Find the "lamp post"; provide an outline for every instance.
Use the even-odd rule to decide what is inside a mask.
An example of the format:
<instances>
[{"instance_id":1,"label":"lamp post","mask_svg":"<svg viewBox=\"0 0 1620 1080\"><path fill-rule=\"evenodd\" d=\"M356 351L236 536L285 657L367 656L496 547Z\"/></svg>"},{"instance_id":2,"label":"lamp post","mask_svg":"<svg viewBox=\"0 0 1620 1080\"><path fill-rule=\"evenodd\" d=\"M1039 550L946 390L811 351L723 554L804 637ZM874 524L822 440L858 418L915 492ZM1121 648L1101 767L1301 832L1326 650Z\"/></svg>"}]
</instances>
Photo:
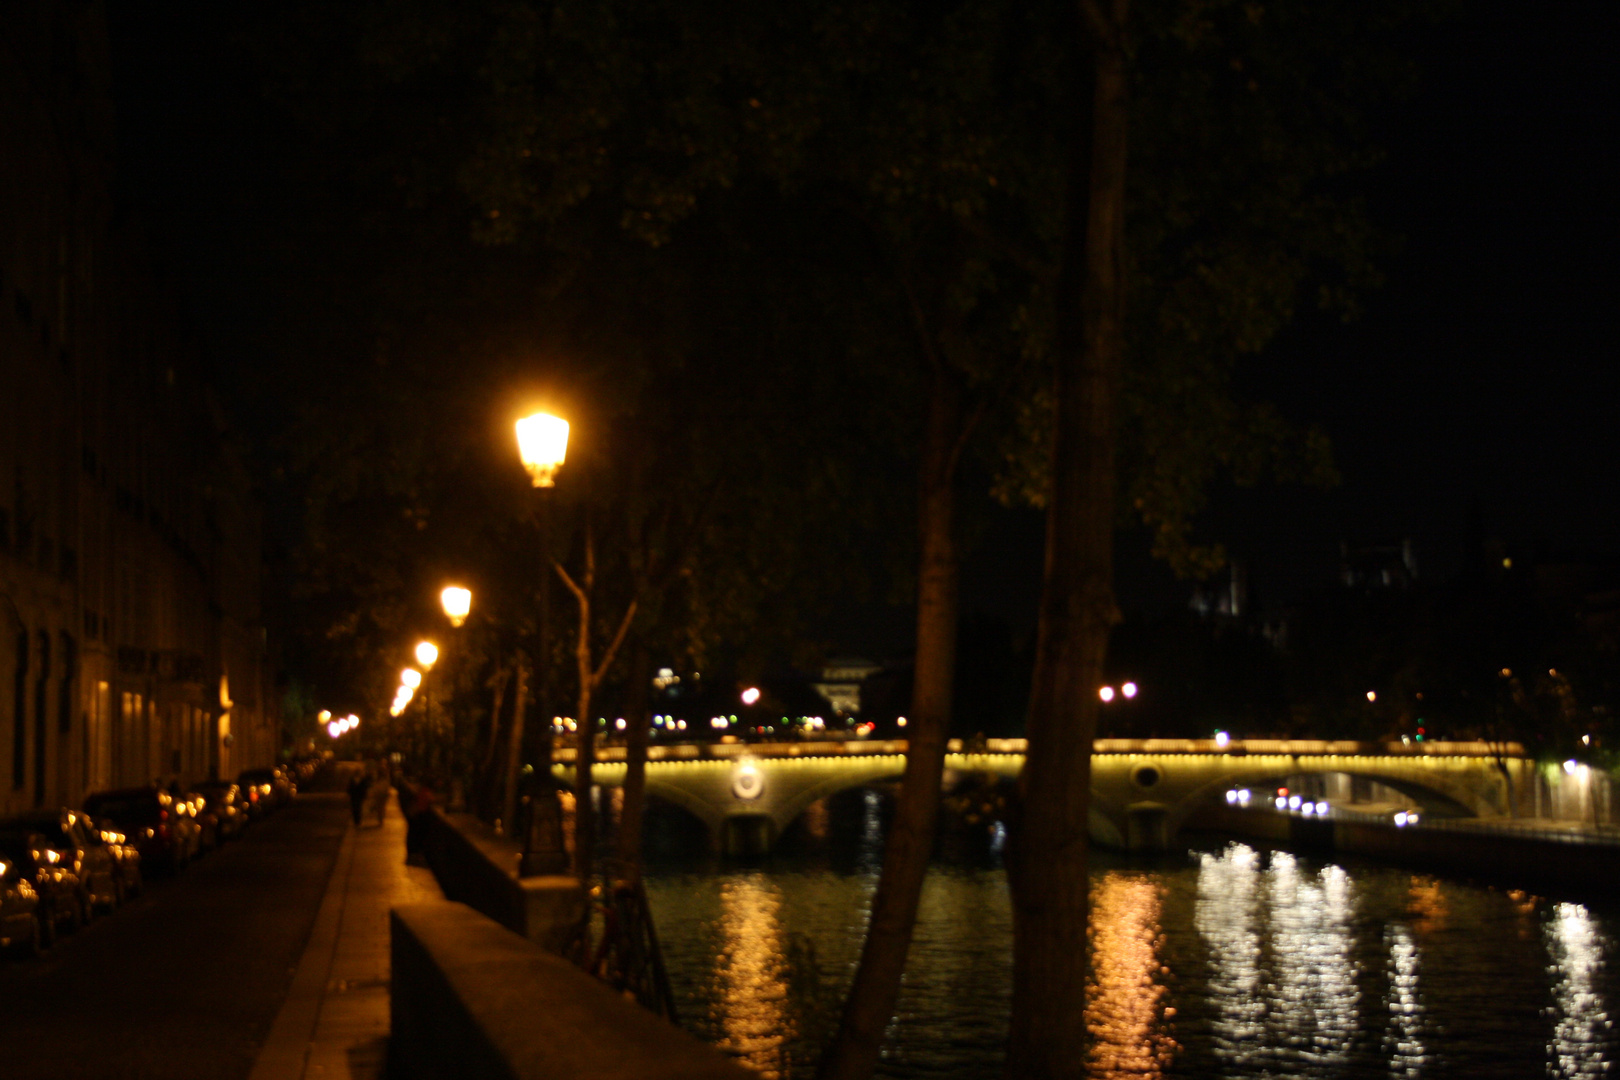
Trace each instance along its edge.
<instances>
[{"instance_id":1,"label":"lamp post","mask_svg":"<svg viewBox=\"0 0 1620 1080\"><path fill-rule=\"evenodd\" d=\"M544 490L554 487L556 474L566 459L569 423L548 413L536 413L515 422L520 460L537 492L536 514L541 570L539 585L538 639L534 666L536 699L543 716L550 704L548 669L550 614L549 500ZM522 694L518 695L509 738L502 819L509 830L517 827L518 792L525 720ZM590 780L588 751L576 751L576 791L584 794L576 799L576 838L583 835L579 830L580 814L586 815L588 825ZM523 829L523 858L521 873L539 869L532 860L535 817L531 812L529 826ZM578 782L578 762L584 761L583 784ZM549 752L543 766L549 778ZM554 806L549 818L558 820ZM588 866L588 852L580 865ZM556 868L548 866L542 869L553 873Z\"/></svg>"}]
</instances>

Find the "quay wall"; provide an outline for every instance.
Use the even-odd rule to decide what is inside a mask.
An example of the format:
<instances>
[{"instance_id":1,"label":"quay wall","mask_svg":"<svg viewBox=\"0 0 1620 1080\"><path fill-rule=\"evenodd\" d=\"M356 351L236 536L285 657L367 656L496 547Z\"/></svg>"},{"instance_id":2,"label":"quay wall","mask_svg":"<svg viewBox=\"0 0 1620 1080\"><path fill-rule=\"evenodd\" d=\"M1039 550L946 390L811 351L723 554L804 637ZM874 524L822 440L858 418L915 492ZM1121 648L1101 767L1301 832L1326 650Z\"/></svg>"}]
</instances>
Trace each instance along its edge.
<instances>
[{"instance_id":1,"label":"quay wall","mask_svg":"<svg viewBox=\"0 0 1620 1080\"><path fill-rule=\"evenodd\" d=\"M1521 888L1610 889L1620 880L1620 843L1595 841L1578 833L1547 832L1516 834L1511 829L1431 824L1408 827L1373 821L1322 820L1263 810L1234 810L1223 807L1204 816L1198 830L1234 835L1303 851L1348 853L1373 858L1422 871L1472 878Z\"/></svg>"}]
</instances>

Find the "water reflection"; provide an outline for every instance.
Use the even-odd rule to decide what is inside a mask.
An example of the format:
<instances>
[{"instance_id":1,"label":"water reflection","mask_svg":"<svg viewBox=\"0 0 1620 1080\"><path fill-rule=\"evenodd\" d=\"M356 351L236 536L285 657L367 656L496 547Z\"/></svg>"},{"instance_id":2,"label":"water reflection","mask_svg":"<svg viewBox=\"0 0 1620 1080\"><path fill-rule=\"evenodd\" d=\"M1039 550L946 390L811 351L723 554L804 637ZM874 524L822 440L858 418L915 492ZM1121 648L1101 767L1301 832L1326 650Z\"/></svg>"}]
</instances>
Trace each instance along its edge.
<instances>
[{"instance_id":1,"label":"water reflection","mask_svg":"<svg viewBox=\"0 0 1620 1080\"><path fill-rule=\"evenodd\" d=\"M1303 872L1294 856L1283 852L1272 852L1268 883L1270 946L1274 977L1267 982L1268 1040L1274 1047L1289 1047L1303 1064L1297 1075L1329 1075L1344 1063L1359 1024L1359 1004L1351 927L1353 913L1350 876L1340 866L1329 864L1313 875Z\"/></svg>"},{"instance_id":2,"label":"water reflection","mask_svg":"<svg viewBox=\"0 0 1620 1080\"><path fill-rule=\"evenodd\" d=\"M734 877L723 883L720 893L723 954L719 958L721 1025L724 1035L720 1048L769 1078L781 1076L783 1046L793 1037L792 1020L786 1007L787 987L783 937L779 916L781 901L779 891L760 874Z\"/></svg>"},{"instance_id":3,"label":"water reflection","mask_svg":"<svg viewBox=\"0 0 1620 1080\"><path fill-rule=\"evenodd\" d=\"M1232 844L1221 853L1201 856L1194 922L1208 949L1210 995L1215 1009L1213 1050L1216 1057L1242 1074L1283 1058L1293 1076L1332 1075L1347 1061L1360 1021L1353 930L1354 899L1350 876L1340 867L1330 864L1314 874L1303 871L1293 855L1273 851L1266 870L1258 853L1243 844Z\"/></svg>"},{"instance_id":4,"label":"water reflection","mask_svg":"<svg viewBox=\"0 0 1620 1080\"><path fill-rule=\"evenodd\" d=\"M1175 1010L1165 1007L1166 987L1161 983L1161 882L1154 877L1115 871L1105 874L1093 890L1090 934L1092 954L1086 1021L1092 1039L1088 1075L1098 1078L1132 1077L1153 1078L1162 1076L1178 1048L1164 1026Z\"/></svg>"},{"instance_id":5,"label":"water reflection","mask_svg":"<svg viewBox=\"0 0 1620 1080\"><path fill-rule=\"evenodd\" d=\"M1420 973L1420 952L1410 930L1398 923L1386 927L1385 940L1389 951L1388 994L1389 1026L1386 1030L1384 1045L1392 1077L1419 1078L1428 1057L1423 1039L1424 1011L1419 991Z\"/></svg>"},{"instance_id":6,"label":"water reflection","mask_svg":"<svg viewBox=\"0 0 1620 1080\"><path fill-rule=\"evenodd\" d=\"M1244 1069L1261 1050L1266 1006L1260 997L1259 873L1260 857L1254 849L1235 843L1219 854L1203 853L1200 857L1194 923L1209 952L1208 986L1215 1013L1213 1024L1213 1048L1219 1058Z\"/></svg>"},{"instance_id":7,"label":"water reflection","mask_svg":"<svg viewBox=\"0 0 1620 1080\"><path fill-rule=\"evenodd\" d=\"M1595 1077L1609 1072L1611 1055L1606 1052L1612 1026L1598 979L1603 964L1604 938L1587 907L1579 904L1558 903L1545 927L1552 980L1554 1027L1548 1050L1548 1073L1555 1077Z\"/></svg>"}]
</instances>

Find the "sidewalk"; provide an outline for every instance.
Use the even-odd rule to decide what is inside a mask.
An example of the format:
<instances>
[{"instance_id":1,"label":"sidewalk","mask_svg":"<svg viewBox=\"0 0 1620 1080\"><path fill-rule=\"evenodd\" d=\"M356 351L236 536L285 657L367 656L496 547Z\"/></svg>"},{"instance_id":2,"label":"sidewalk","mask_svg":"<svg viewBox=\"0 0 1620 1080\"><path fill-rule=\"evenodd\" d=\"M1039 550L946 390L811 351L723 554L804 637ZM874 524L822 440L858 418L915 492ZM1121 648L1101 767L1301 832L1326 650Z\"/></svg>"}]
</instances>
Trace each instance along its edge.
<instances>
[{"instance_id":1,"label":"sidewalk","mask_svg":"<svg viewBox=\"0 0 1620 1080\"><path fill-rule=\"evenodd\" d=\"M257 1058L248 1080L379 1080L383 1076L389 1024L389 986L390 964L389 911L393 905L443 898L430 869L404 866L405 820L391 794L381 829L370 822L358 829L351 827L343 842L312 931L288 995Z\"/></svg>"}]
</instances>

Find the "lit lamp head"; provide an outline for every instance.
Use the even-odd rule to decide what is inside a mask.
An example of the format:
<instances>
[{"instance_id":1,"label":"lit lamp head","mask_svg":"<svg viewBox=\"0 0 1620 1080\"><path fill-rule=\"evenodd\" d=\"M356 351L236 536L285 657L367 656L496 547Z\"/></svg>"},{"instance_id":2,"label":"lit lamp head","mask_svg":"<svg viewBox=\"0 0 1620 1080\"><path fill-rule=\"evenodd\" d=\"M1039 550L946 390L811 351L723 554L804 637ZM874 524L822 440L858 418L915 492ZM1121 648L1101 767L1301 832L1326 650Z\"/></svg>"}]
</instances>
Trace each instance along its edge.
<instances>
[{"instance_id":1,"label":"lit lamp head","mask_svg":"<svg viewBox=\"0 0 1620 1080\"><path fill-rule=\"evenodd\" d=\"M422 673L413 668L408 667L402 670L400 678L401 685L413 691L421 686L422 678Z\"/></svg>"},{"instance_id":2,"label":"lit lamp head","mask_svg":"<svg viewBox=\"0 0 1620 1080\"><path fill-rule=\"evenodd\" d=\"M516 421L516 432L521 460L535 487L552 487L558 470L565 460L569 430L568 422L546 413L537 413Z\"/></svg>"},{"instance_id":3,"label":"lit lamp head","mask_svg":"<svg viewBox=\"0 0 1620 1080\"><path fill-rule=\"evenodd\" d=\"M451 585L441 591L441 606L453 627L459 627L463 625L470 611L471 593L467 588Z\"/></svg>"},{"instance_id":4,"label":"lit lamp head","mask_svg":"<svg viewBox=\"0 0 1620 1080\"><path fill-rule=\"evenodd\" d=\"M414 654L419 664L425 669L431 669L440 654L438 648L431 641L422 641L416 646Z\"/></svg>"}]
</instances>

